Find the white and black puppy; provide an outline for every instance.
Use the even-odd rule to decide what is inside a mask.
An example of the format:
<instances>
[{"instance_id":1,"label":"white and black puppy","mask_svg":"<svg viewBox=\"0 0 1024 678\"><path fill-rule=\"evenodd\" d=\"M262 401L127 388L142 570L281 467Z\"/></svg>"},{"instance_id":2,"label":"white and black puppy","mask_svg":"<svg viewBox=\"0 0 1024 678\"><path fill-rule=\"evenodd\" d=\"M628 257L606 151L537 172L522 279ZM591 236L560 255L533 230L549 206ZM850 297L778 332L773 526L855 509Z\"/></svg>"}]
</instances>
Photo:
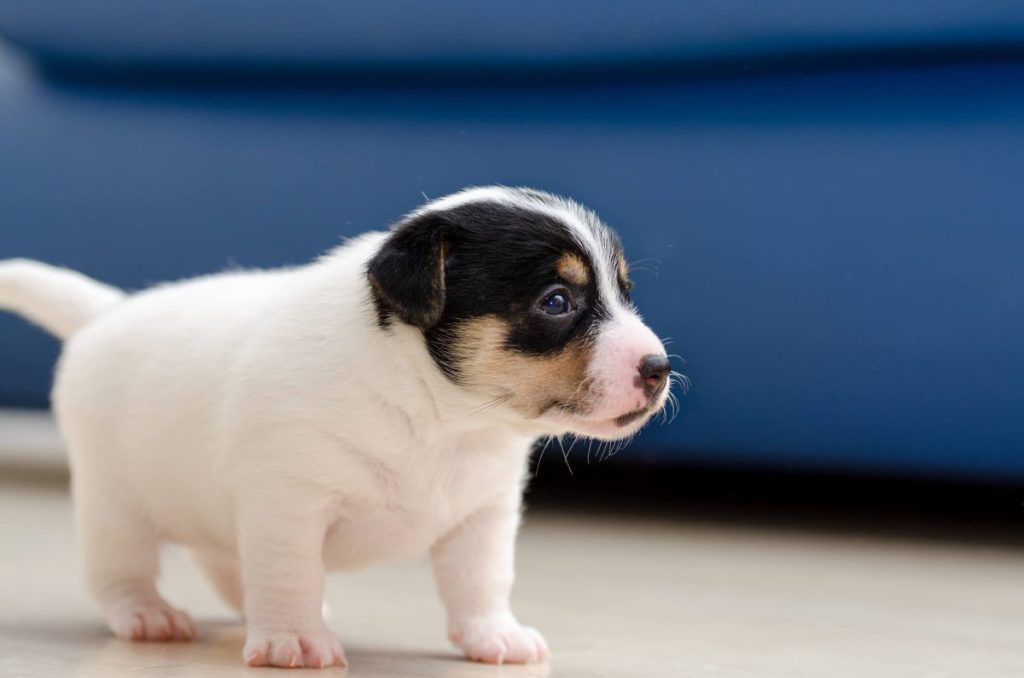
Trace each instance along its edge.
<instances>
[{"instance_id":1,"label":"white and black puppy","mask_svg":"<svg viewBox=\"0 0 1024 678\"><path fill-rule=\"evenodd\" d=\"M612 441L632 435L663 407L669 392L670 366L661 343L630 303L628 271L618 239L592 212L571 201L531 189L475 188L428 203L390 230L362 235L307 266L265 271L234 271L160 286L131 295L67 270L25 260L0 261L0 307L17 311L65 340L52 399L71 461L76 520L90 585L115 635L138 640L189 639L197 633L189 615L171 606L156 590L160 543L184 543L226 601L243 612L248 627L243 660L252 665L321 667L345 662L341 645L320 616L325 570L358 568L379 560L429 552L448 619L450 639L471 658L488 662L534 662L549 655L540 633L517 622L509 607L516 534L528 454L539 436L570 434Z\"/></svg>"}]
</instances>

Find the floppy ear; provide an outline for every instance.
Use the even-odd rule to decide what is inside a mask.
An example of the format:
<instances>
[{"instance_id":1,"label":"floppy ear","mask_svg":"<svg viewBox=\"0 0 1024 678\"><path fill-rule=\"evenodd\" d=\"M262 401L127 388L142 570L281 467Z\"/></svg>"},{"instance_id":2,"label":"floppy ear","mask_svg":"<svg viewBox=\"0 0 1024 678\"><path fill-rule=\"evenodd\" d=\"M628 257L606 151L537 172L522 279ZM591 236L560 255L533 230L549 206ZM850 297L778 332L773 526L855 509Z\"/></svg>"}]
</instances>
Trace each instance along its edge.
<instances>
[{"instance_id":1,"label":"floppy ear","mask_svg":"<svg viewBox=\"0 0 1024 678\"><path fill-rule=\"evenodd\" d=\"M445 223L438 215L426 214L402 222L394 230L367 266L367 277L376 297L378 306L397 315L402 321L425 330L437 323L443 311L445 299Z\"/></svg>"}]
</instances>

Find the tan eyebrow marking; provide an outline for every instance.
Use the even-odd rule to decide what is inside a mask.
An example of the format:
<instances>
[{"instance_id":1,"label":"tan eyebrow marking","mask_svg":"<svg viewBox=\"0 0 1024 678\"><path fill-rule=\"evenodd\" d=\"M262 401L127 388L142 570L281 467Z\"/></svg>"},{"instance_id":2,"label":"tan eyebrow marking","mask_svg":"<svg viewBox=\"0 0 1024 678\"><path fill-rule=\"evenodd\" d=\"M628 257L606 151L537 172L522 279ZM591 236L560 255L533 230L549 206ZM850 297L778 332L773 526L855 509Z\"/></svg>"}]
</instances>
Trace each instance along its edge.
<instances>
[{"instance_id":1,"label":"tan eyebrow marking","mask_svg":"<svg viewBox=\"0 0 1024 678\"><path fill-rule=\"evenodd\" d=\"M572 284L583 287L589 284L590 278L590 272L588 267L584 261L577 255L573 253L565 253L559 259L556 266L556 269L559 275Z\"/></svg>"}]
</instances>

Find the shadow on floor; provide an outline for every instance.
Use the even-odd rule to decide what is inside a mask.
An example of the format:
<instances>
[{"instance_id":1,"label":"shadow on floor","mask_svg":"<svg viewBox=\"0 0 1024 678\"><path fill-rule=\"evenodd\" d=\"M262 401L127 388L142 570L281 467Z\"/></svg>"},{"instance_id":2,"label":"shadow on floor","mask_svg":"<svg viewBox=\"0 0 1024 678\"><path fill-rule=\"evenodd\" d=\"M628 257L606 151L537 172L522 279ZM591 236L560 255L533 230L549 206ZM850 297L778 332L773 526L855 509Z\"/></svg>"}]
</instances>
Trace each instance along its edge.
<instances>
[{"instance_id":1,"label":"shadow on floor","mask_svg":"<svg viewBox=\"0 0 1024 678\"><path fill-rule=\"evenodd\" d=\"M543 463L531 477L526 501L531 510L611 515L803 530L818 532L892 536L904 538L1024 547L1024 486L1019 484L975 483L873 476L835 475L777 470L645 465L618 461L595 464L574 464L571 475L561 459Z\"/></svg>"}]
</instances>

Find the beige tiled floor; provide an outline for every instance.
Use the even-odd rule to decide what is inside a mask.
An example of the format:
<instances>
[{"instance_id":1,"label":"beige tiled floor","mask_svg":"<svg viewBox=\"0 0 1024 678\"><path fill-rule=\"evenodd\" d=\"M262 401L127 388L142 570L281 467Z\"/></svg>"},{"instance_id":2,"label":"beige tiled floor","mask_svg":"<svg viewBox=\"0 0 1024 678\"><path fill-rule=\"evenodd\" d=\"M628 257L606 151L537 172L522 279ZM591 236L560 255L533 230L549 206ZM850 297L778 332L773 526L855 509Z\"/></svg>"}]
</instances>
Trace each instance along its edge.
<instances>
[{"instance_id":1,"label":"beige tiled floor","mask_svg":"<svg viewBox=\"0 0 1024 678\"><path fill-rule=\"evenodd\" d=\"M840 536L673 521L643 521L548 514L530 515L521 542L516 603L520 616L544 630L555 653L550 667L489 667L461 661L444 641L442 615L424 562L391 565L352 575L331 575L327 596L334 610L333 627L340 633L351 663L347 676L489 676L618 676L923 678L1024 676L1024 552L1007 548ZM202 637L196 644L130 644L109 638L79 583L67 496L55 484L35 488L26 480L8 479L0 486L0 676L120 676L268 676L273 670L244 668L239 661L242 630L213 597L180 551L168 552L164 588L171 599L197 615Z\"/></svg>"}]
</instances>

